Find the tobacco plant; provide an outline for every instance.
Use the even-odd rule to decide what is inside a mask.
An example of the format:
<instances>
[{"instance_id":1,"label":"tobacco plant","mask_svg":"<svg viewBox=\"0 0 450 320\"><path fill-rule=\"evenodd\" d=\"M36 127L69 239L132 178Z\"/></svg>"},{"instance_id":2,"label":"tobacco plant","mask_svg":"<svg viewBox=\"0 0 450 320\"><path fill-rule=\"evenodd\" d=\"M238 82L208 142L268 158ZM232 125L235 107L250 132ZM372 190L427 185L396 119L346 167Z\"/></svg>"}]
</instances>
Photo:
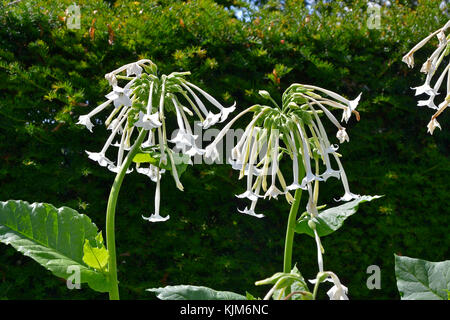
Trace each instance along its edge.
<instances>
[{"instance_id":1,"label":"tobacco plant","mask_svg":"<svg viewBox=\"0 0 450 320\"><path fill-rule=\"evenodd\" d=\"M221 156L216 147L237 120L249 113L254 114L242 136L231 151L231 157L228 161L232 168L239 171L239 179L246 177L247 187L245 192L235 196L251 200L250 206L237 211L258 218L263 218L264 214L256 212L256 204L261 198L270 199L284 196L291 208L287 218L283 271L261 281L256 281L256 285L272 284L271 288L263 299L316 299L319 284L327 280L334 284L327 292L331 300L348 300L347 289L340 281L335 273L324 268L323 255L325 251L321 243L320 237L328 235L340 228L346 218L356 212L359 203L375 199L380 196L362 196L351 193L346 174L340 159L342 155L338 153L338 145L330 143L323 121L329 120L337 129L336 138L341 143L350 140L345 128L341 123L348 121L353 113L359 121L359 114L356 110L361 95L351 101L332 91L311 85L293 84L283 94L281 104L277 103L267 91L262 90L258 93L272 105L254 105L244 110L231 120L220 132L212 143L206 147L205 157L215 160ZM295 233L304 233L314 238L317 248L318 273L315 279L309 281L314 284L314 290L310 290L297 266L292 266L292 254ZM327 205L319 205L319 184L331 178L341 179L344 194L334 201L346 201L343 205L323 210ZM189 291L194 289L185 286L169 287L149 290L157 293L161 299L175 294L189 298ZM279 164L283 161L291 162L293 181L288 186ZM305 210L299 217L298 213L303 191L308 192ZM337 109L343 111L340 122L328 108ZM203 287L196 287L194 291L210 290ZM255 298L248 294L247 298Z\"/></svg>"}]
</instances>

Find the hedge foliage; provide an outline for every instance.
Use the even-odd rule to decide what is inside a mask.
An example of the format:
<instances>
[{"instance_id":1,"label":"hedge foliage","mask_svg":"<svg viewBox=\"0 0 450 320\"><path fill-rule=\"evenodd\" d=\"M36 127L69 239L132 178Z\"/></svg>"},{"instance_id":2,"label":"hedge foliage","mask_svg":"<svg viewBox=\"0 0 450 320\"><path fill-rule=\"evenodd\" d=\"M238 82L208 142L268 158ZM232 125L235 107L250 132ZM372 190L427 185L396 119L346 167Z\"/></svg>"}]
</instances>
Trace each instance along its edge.
<instances>
[{"instance_id":1,"label":"hedge foliage","mask_svg":"<svg viewBox=\"0 0 450 320\"><path fill-rule=\"evenodd\" d=\"M98 125L92 134L75 124L77 118L101 102L109 89L104 74L124 64L143 58L153 59L162 73L191 70L190 80L228 104L238 101L238 110L262 101L256 93L263 88L277 98L293 82L315 84L353 98L363 91L360 107L361 121L351 120L347 128L351 142L340 146L353 193L386 196L364 206L335 234L323 239L325 267L336 272L349 288L349 297L355 299L398 299L394 273L394 253L434 261L448 260L449 188L450 119L447 112L440 120L443 129L430 136L425 132L431 111L417 107L411 88L425 80L418 68L409 71L400 59L414 44L447 21L449 16L436 0L423 0L411 8L393 0L391 6L382 8L381 29L368 29L367 1L355 1L346 8L342 1L320 4L313 10L302 1L269 2L255 11L240 1L221 1L225 4L234 3L234 8L248 7L239 20L232 10L210 0L174 1L122 1L78 0L82 15L80 29L68 29L65 10L73 1L7 1L0 4L0 200L18 199L70 206L90 217L104 230L107 197L114 175L88 159L84 150L99 151L108 132ZM281 270L285 228L289 207L284 200L263 202L261 208L267 217L260 220L238 214L236 208L245 204L233 195L243 192L245 186L229 166L204 164L189 168L182 178L186 191L178 191L170 178L162 181L162 215L171 214L171 220L161 224L149 224L140 217L152 212L155 185L144 176L132 174L126 177L118 203L117 232L121 297L125 299L150 299L154 296L144 289L166 285L189 284L262 296L267 288L254 287L254 282ZM103 299L108 298L87 289L68 291L63 280L55 279L33 261L15 252L11 247L0 246L0 299ZM294 260L306 278L313 278L317 269L314 241L307 236L297 236L294 245ZM366 288L367 266L379 265L382 272L381 291ZM339 182L328 182L321 192L321 202L330 204L341 192ZM415 56L418 66L432 51L434 46L428 45Z\"/></svg>"}]
</instances>

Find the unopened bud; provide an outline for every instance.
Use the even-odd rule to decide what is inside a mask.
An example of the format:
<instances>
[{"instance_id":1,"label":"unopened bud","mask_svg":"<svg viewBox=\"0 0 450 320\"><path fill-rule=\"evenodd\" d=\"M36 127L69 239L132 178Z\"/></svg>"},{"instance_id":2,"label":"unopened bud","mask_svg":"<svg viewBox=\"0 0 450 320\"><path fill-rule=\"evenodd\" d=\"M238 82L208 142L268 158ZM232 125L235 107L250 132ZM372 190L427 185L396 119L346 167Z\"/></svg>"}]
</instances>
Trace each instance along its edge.
<instances>
[{"instance_id":1,"label":"unopened bud","mask_svg":"<svg viewBox=\"0 0 450 320\"><path fill-rule=\"evenodd\" d=\"M259 92L259 96L260 94L263 98L267 99L271 99L269 98L271 97L268 91L264 90L259 90L258 94Z\"/></svg>"}]
</instances>

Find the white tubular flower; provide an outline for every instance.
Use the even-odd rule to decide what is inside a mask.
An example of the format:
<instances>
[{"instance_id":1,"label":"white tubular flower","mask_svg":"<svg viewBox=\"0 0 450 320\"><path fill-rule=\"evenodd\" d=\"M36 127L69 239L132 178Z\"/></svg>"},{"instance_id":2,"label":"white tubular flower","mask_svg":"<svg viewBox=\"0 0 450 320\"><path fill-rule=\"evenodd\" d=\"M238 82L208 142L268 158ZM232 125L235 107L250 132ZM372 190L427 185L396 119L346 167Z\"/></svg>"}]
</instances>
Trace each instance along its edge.
<instances>
[{"instance_id":1,"label":"white tubular flower","mask_svg":"<svg viewBox=\"0 0 450 320\"><path fill-rule=\"evenodd\" d=\"M243 193L239 195L236 195L236 197L241 198L247 198L252 201L256 201L258 199L258 195L254 193L253 193L252 189L253 173L253 166L256 160L257 153L258 147L258 142L256 138L255 138L253 142L253 144L249 163L248 164L249 167L247 177L247 190Z\"/></svg>"},{"instance_id":2,"label":"white tubular flower","mask_svg":"<svg viewBox=\"0 0 450 320\"><path fill-rule=\"evenodd\" d=\"M424 46L429 40L439 33L445 29L443 28L444 29L440 29L434 32L424 39L411 49L402 59L403 62L407 64L409 68L414 68L414 53Z\"/></svg>"},{"instance_id":3,"label":"white tubular flower","mask_svg":"<svg viewBox=\"0 0 450 320\"><path fill-rule=\"evenodd\" d=\"M244 210L242 210L238 209L239 212L242 213L258 218L262 218L266 216L263 214L259 214L255 213L255 209L259 196L260 189L261 185L261 179L259 179L257 183L256 190L255 188L256 199L252 200L252 202L249 210L246 206Z\"/></svg>"},{"instance_id":4,"label":"white tubular flower","mask_svg":"<svg viewBox=\"0 0 450 320\"><path fill-rule=\"evenodd\" d=\"M79 124L83 125L92 133L93 124L92 123L89 115L81 115L83 116L79 116L79 121L75 124Z\"/></svg>"},{"instance_id":5,"label":"white tubular flower","mask_svg":"<svg viewBox=\"0 0 450 320\"><path fill-rule=\"evenodd\" d=\"M255 208L257 201L258 200L253 200L251 206L249 210L246 206L244 210L242 210L238 209L239 212L245 214L258 218L262 218L266 216L263 214L258 214L254 212Z\"/></svg>"},{"instance_id":6,"label":"white tubular flower","mask_svg":"<svg viewBox=\"0 0 450 320\"><path fill-rule=\"evenodd\" d=\"M101 166L105 167L109 165L113 166L114 168L114 163L108 159L106 158L105 154L110 145L111 145L112 141L117 133L118 130L120 126L119 124L113 131L109 137L107 141L101 151L97 153L86 151L86 152L91 160L97 161ZM126 120L125 116L121 121L120 125L121 124Z\"/></svg>"},{"instance_id":7,"label":"white tubular flower","mask_svg":"<svg viewBox=\"0 0 450 320\"><path fill-rule=\"evenodd\" d=\"M291 185L287 186L287 190L295 190L303 187L301 185L299 182L299 176L298 155L298 149L295 143L295 139L293 134L291 130L290 132L290 136L286 136L289 142L291 150L293 154L293 182Z\"/></svg>"},{"instance_id":8,"label":"white tubular flower","mask_svg":"<svg viewBox=\"0 0 450 320\"><path fill-rule=\"evenodd\" d=\"M131 90L122 88L117 86L113 86L113 91L104 96L106 97L106 98L113 101L114 105L116 108L122 106L128 107L132 105L132 102L130 98Z\"/></svg>"},{"instance_id":9,"label":"white tubular flower","mask_svg":"<svg viewBox=\"0 0 450 320\"><path fill-rule=\"evenodd\" d=\"M126 148L125 149L125 144L126 134L127 133L123 132L121 138L121 140L118 146L119 146L117 161L117 165L108 165L108 170L109 170L115 173L119 173L122 164L124 152ZM131 169L127 169L126 174L133 172L133 171L132 167ZM130 148L128 150L132 148L130 146Z\"/></svg>"},{"instance_id":10,"label":"white tubular flower","mask_svg":"<svg viewBox=\"0 0 450 320\"><path fill-rule=\"evenodd\" d=\"M417 107L418 106L427 106L429 108L438 110L437 109L439 108L434 104L435 95L431 95L428 100L422 100L418 101Z\"/></svg>"},{"instance_id":11,"label":"white tubular flower","mask_svg":"<svg viewBox=\"0 0 450 320\"><path fill-rule=\"evenodd\" d=\"M170 215L165 216L167 217L162 217L160 214L160 174L159 169L158 167L156 174L156 180L155 203L155 213L148 217L146 217L142 216L143 219L148 221L151 222L160 222L167 221L170 217Z\"/></svg>"},{"instance_id":12,"label":"white tubular flower","mask_svg":"<svg viewBox=\"0 0 450 320\"><path fill-rule=\"evenodd\" d=\"M104 110L112 101L113 100L108 100L97 107L86 115L79 116L79 121L76 123L79 124L85 125L88 130L92 132L93 125L90 119L92 117L98 113Z\"/></svg>"},{"instance_id":13,"label":"white tubular flower","mask_svg":"<svg viewBox=\"0 0 450 320\"><path fill-rule=\"evenodd\" d=\"M277 199L278 195L283 195L285 193L281 191L275 186L278 168L278 160L279 142L279 138L278 134L274 134L277 135L272 139L275 143L273 149L272 148L271 163L272 168L271 173L272 181L271 185L264 195L264 198L269 197L270 200L273 196L273 198ZM273 131L271 134L271 139L273 135L272 136Z\"/></svg>"},{"instance_id":14,"label":"white tubular flower","mask_svg":"<svg viewBox=\"0 0 450 320\"><path fill-rule=\"evenodd\" d=\"M313 181L316 180L322 181L323 179L313 174L312 171L310 160L311 160L310 155L310 149L305 132L303 130L302 126L298 123L297 122L297 126L301 141L302 141L303 147L303 159L305 170L305 174L306 174L302 181L301 186L302 189L306 190L308 184Z\"/></svg>"},{"instance_id":15,"label":"white tubular flower","mask_svg":"<svg viewBox=\"0 0 450 320\"><path fill-rule=\"evenodd\" d=\"M358 105L362 94L361 92L358 96L358 97L353 100L349 100L338 94L329 90L324 89L319 87L308 85L304 85L305 88L308 88L319 91L324 93L330 97L339 101L347 105L344 109L342 118L341 122L345 120L347 123L351 116L352 111L354 111ZM333 103L332 101L329 102Z\"/></svg>"},{"instance_id":16,"label":"white tubular flower","mask_svg":"<svg viewBox=\"0 0 450 320\"><path fill-rule=\"evenodd\" d=\"M136 171L141 174L148 176L153 182L157 182L158 178L158 176L160 180L162 175L165 171L164 169L159 169L159 168L152 165L149 165L151 166L145 168L141 167L136 167Z\"/></svg>"},{"instance_id":17,"label":"white tubular flower","mask_svg":"<svg viewBox=\"0 0 450 320\"><path fill-rule=\"evenodd\" d=\"M208 112L204 121L202 124L203 128L206 129L207 129L212 126L219 122L220 118L221 118L221 114L213 114L212 112Z\"/></svg>"},{"instance_id":18,"label":"white tubular flower","mask_svg":"<svg viewBox=\"0 0 450 320\"><path fill-rule=\"evenodd\" d=\"M342 119L341 121L345 120L347 123L351 116L351 114L356 108L357 107L361 97L362 93L360 93L356 99L349 101L348 102L348 106L343 112Z\"/></svg>"},{"instance_id":19,"label":"white tubular flower","mask_svg":"<svg viewBox=\"0 0 450 320\"><path fill-rule=\"evenodd\" d=\"M348 289L348 288L341 284L341 283L337 276L332 272L327 272L327 273L330 277L328 281L333 283L334 285L329 291L328 289L327 295L329 296L330 300L349 300L348 295L347 297Z\"/></svg>"},{"instance_id":20,"label":"white tubular flower","mask_svg":"<svg viewBox=\"0 0 450 320\"><path fill-rule=\"evenodd\" d=\"M334 273L330 271L323 272L329 276L324 280L322 281L330 282L334 284L332 288L330 288L327 292L328 297L329 295L330 300L349 300L349 299L347 295L348 291L348 288L341 284L340 280L338 278ZM312 279L314 280L308 280L310 283L315 284L317 283L317 279Z\"/></svg>"},{"instance_id":21,"label":"white tubular flower","mask_svg":"<svg viewBox=\"0 0 450 320\"><path fill-rule=\"evenodd\" d=\"M109 83L111 87L117 86L117 81L116 76L112 73L107 73L109 74L105 74L105 79L108 80Z\"/></svg>"},{"instance_id":22,"label":"white tubular flower","mask_svg":"<svg viewBox=\"0 0 450 320\"><path fill-rule=\"evenodd\" d=\"M90 159L99 163L99 165L105 167L109 165L114 165L114 163L106 157L104 152L99 152L97 153L93 152L85 151L88 155L89 159Z\"/></svg>"},{"instance_id":23,"label":"white tubular flower","mask_svg":"<svg viewBox=\"0 0 450 320\"><path fill-rule=\"evenodd\" d=\"M205 148L205 155L203 155L207 158L213 158L213 162L217 157L217 159L219 158L219 154L217 150L216 145L220 142L231 127L234 123L236 121L245 114L251 111L252 109L253 108L248 108L240 113L227 124L219 133L212 143Z\"/></svg>"},{"instance_id":24,"label":"white tubular flower","mask_svg":"<svg viewBox=\"0 0 450 320\"><path fill-rule=\"evenodd\" d=\"M228 161L227 163L231 165L233 170L240 171L242 171L243 165L241 161L239 160L228 159ZM260 176L262 172L261 169L258 168L254 166L252 166L251 174L254 176ZM249 169L250 167L248 163L247 163L244 170L244 175L248 175L250 170Z\"/></svg>"},{"instance_id":25,"label":"white tubular flower","mask_svg":"<svg viewBox=\"0 0 450 320\"><path fill-rule=\"evenodd\" d=\"M136 127L140 127L144 129L145 130L149 130L160 127L162 124L159 120L159 112L150 115L148 114L144 114L141 110L139 113L139 119L135 124Z\"/></svg>"},{"instance_id":26,"label":"white tubular flower","mask_svg":"<svg viewBox=\"0 0 450 320\"><path fill-rule=\"evenodd\" d=\"M193 84L186 81L185 83L189 86L195 89L199 92L212 104L217 107L220 111L220 122L224 122L227 118L229 114L233 112L236 108L236 106L235 108L236 102L230 107L226 108L221 105L218 101L206 92Z\"/></svg>"},{"instance_id":27,"label":"white tubular flower","mask_svg":"<svg viewBox=\"0 0 450 320\"><path fill-rule=\"evenodd\" d=\"M435 118L432 118L430 122L429 122L427 126L428 130L428 134L429 133L432 135L435 129L435 128L439 127L437 128L441 129L441 126L440 125Z\"/></svg>"},{"instance_id":28,"label":"white tubular flower","mask_svg":"<svg viewBox=\"0 0 450 320\"><path fill-rule=\"evenodd\" d=\"M110 172L118 173L120 170L120 166L115 166L113 163L112 165L108 165L108 170L112 171ZM126 174L128 174L134 171L134 170L132 167L131 169L127 169Z\"/></svg>"},{"instance_id":29,"label":"white tubular flower","mask_svg":"<svg viewBox=\"0 0 450 320\"><path fill-rule=\"evenodd\" d=\"M323 272L323 251L322 253L323 248L319 237L316 229L314 229L314 232L317 249L317 254L318 262L319 272Z\"/></svg>"},{"instance_id":30,"label":"white tubular flower","mask_svg":"<svg viewBox=\"0 0 450 320\"><path fill-rule=\"evenodd\" d=\"M425 93L428 95L436 95L437 93L431 88L430 84L426 82L426 83L421 86L415 87L411 89L415 90L417 90L416 91L415 95L417 96Z\"/></svg>"},{"instance_id":31,"label":"white tubular flower","mask_svg":"<svg viewBox=\"0 0 450 320\"><path fill-rule=\"evenodd\" d=\"M221 113L221 117L220 122L224 122L228 117L230 113L234 112L236 108L236 102L234 102L234 103L231 107L225 108L227 107L222 108Z\"/></svg>"},{"instance_id":32,"label":"white tubular flower","mask_svg":"<svg viewBox=\"0 0 450 320\"><path fill-rule=\"evenodd\" d=\"M142 73L143 69L138 63L132 63L130 64L129 64L126 70L127 77L132 76L130 75L135 75L138 77L140 77L141 73Z\"/></svg>"},{"instance_id":33,"label":"white tubular flower","mask_svg":"<svg viewBox=\"0 0 450 320\"><path fill-rule=\"evenodd\" d=\"M335 159L338 164L340 171L341 180L344 188L344 196L339 199L334 201L348 201L359 198L360 196L361 195L354 194L350 191L348 182L347 177L341 162L338 157L336 153L333 153Z\"/></svg>"},{"instance_id":34,"label":"white tubular flower","mask_svg":"<svg viewBox=\"0 0 450 320\"><path fill-rule=\"evenodd\" d=\"M346 141L349 142L349 137L347 133L346 134L346 129L342 127L342 128L339 129L336 135L336 136L341 144L342 143Z\"/></svg>"}]
</instances>

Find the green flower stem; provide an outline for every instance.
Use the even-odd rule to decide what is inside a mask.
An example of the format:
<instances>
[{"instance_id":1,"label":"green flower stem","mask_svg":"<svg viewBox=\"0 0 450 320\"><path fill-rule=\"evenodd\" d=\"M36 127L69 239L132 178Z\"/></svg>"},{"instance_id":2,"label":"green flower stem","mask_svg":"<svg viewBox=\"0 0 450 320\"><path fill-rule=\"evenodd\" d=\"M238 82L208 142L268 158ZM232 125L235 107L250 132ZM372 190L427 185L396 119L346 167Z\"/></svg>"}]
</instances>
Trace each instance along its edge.
<instances>
[{"instance_id":1,"label":"green flower stem","mask_svg":"<svg viewBox=\"0 0 450 320\"><path fill-rule=\"evenodd\" d=\"M142 130L139 135L132 148L129 152L114 180L110 193L108 201L106 219L106 232L107 248L109 253L108 268L110 287L109 296L111 300L119 300L119 294L117 272L115 237L115 215L117 200L121 185L127 170L136 154L146 135L146 131Z\"/></svg>"},{"instance_id":2,"label":"green flower stem","mask_svg":"<svg viewBox=\"0 0 450 320\"><path fill-rule=\"evenodd\" d=\"M316 281L313 291L313 300L316 300L316 298L318 290L319 284L320 284L319 277L318 278L317 276Z\"/></svg>"},{"instance_id":3,"label":"green flower stem","mask_svg":"<svg viewBox=\"0 0 450 320\"><path fill-rule=\"evenodd\" d=\"M295 233L295 229L297 218L298 211L302 195L303 190L299 188L300 189L296 189L294 197L294 201L292 204L289 215L286 233L285 244L284 256L283 271L285 273L290 273L292 269L292 260L293 242ZM299 177L303 177L304 169L301 164L299 167ZM286 295L290 295L290 288L286 288Z\"/></svg>"},{"instance_id":4,"label":"green flower stem","mask_svg":"<svg viewBox=\"0 0 450 320\"><path fill-rule=\"evenodd\" d=\"M292 256L293 242L295 231L295 227L298 210L302 194L302 189L297 189L295 193L294 200L290 210L287 227L286 234L285 245L284 256L283 273L290 273L292 268Z\"/></svg>"}]
</instances>

